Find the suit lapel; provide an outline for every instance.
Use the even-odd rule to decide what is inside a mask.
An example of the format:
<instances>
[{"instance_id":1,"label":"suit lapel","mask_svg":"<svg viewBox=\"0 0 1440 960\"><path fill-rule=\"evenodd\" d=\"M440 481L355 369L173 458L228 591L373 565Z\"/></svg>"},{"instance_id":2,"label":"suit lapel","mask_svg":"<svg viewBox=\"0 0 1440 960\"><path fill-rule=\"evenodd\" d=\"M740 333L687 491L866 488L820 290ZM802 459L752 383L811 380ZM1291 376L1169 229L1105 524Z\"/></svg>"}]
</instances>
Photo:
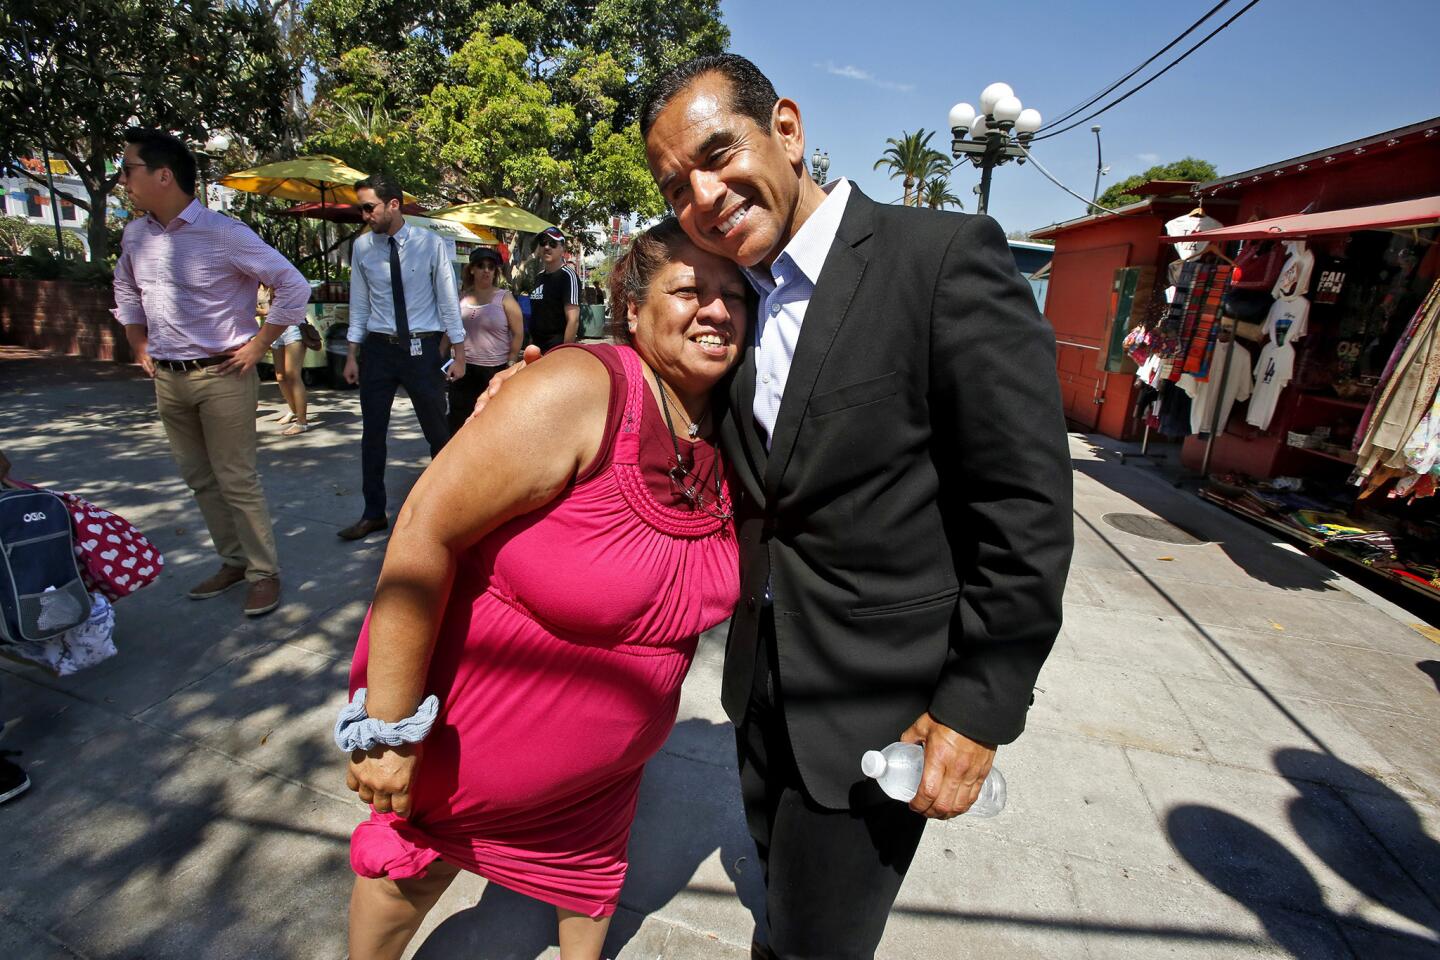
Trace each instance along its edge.
<instances>
[{"instance_id":1,"label":"suit lapel","mask_svg":"<svg viewBox=\"0 0 1440 960\"><path fill-rule=\"evenodd\" d=\"M783 475L793 452L809 399L834 339L845 319L852 299L865 271L867 260L854 248L871 234L873 221L872 202L853 187L846 210L809 302L788 375L771 442L764 484L767 502L775 502ZM754 395L754 368L752 363L750 373L750 397Z\"/></svg>"}]
</instances>

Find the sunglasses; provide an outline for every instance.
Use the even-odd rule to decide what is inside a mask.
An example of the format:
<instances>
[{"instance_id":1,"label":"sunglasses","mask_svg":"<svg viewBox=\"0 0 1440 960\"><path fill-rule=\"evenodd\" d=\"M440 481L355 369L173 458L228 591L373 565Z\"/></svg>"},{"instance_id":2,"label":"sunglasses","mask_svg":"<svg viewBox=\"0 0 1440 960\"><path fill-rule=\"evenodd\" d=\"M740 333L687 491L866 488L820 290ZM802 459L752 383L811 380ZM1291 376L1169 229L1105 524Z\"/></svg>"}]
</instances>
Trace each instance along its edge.
<instances>
[{"instance_id":1,"label":"sunglasses","mask_svg":"<svg viewBox=\"0 0 1440 960\"><path fill-rule=\"evenodd\" d=\"M554 239L547 238L539 241L539 247L546 248L558 247L562 245L562 242Z\"/></svg>"},{"instance_id":2,"label":"sunglasses","mask_svg":"<svg viewBox=\"0 0 1440 960\"><path fill-rule=\"evenodd\" d=\"M490 260L483 260L478 263L473 265L473 269L482 269L495 270L499 268L499 264Z\"/></svg>"},{"instance_id":3,"label":"sunglasses","mask_svg":"<svg viewBox=\"0 0 1440 960\"><path fill-rule=\"evenodd\" d=\"M383 202L370 202L359 204L359 208L362 214L368 215L378 208L382 209L387 205Z\"/></svg>"},{"instance_id":4,"label":"sunglasses","mask_svg":"<svg viewBox=\"0 0 1440 960\"><path fill-rule=\"evenodd\" d=\"M149 168L149 164L141 162L122 161L120 165L120 175L127 176L136 168L144 167Z\"/></svg>"}]
</instances>

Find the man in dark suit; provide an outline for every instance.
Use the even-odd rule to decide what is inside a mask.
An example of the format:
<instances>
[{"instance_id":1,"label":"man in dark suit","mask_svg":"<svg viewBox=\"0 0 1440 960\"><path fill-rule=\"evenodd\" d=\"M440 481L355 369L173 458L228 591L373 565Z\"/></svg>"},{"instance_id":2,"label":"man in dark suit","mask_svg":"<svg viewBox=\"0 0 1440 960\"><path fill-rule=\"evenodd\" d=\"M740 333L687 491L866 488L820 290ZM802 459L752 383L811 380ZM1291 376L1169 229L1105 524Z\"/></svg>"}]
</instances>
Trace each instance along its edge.
<instances>
[{"instance_id":1,"label":"man in dark suit","mask_svg":"<svg viewBox=\"0 0 1440 960\"><path fill-rule=\"evenodd\" d=\"M1053 333L1038 312L997 223L987 218L877 205L843 179L822 189L806 174L800 113L747 59L723 54L677 66L653 88L642 115L648 160L661 191L695 244L740 263L761 297L754 340L730 384L720 436L740 481L735 497L742 564L742 599L732 621L723 680L723 706L735 724L746 814L767 878L768 944L754 947L756 957L871 957L928 818L945 819L969 809L1000 745L1020 735L1036 677L1058 631L1072 542L1071 469L1054 368ZM887 799L860 771L860 755L897 739L925 744L922 788L908 807Z\"/></svg>"}]
</instances>

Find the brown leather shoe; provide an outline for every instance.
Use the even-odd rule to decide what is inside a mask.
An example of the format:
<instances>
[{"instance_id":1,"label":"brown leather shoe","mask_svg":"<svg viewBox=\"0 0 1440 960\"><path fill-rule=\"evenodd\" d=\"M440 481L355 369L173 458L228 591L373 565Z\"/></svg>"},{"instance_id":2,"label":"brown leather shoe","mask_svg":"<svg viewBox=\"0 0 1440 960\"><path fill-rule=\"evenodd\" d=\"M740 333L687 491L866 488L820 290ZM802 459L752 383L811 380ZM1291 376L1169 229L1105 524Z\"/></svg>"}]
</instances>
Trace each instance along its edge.
<instances>
[{"instance_id":1,"label":"brown leather shoe","mask_svg":"<svg viewBox=\"0 0 1440 960\"><path fill-rule=\"evenodd\" d=\"M352 525L336 532L338 536L343 539L349 541L359 540L374 532L388 529L388 518L381 517L374 519L363 518Z\"/></svg>"},{"instance_id":2,"label":"brown leather shoe","mask_svg":"<svg viewBox=\"0 0 1440 960\"><path fill-rule=\"evenodd\" d=\"M217 572L191 589L188 594L189 598L193 600L202 600L217 596L245 581L245 568L223 564Z\"/></svg>"},{"instance_id":3,"label":"brown leather shoe","mask_svg":"<svg viewBox=\"0 0 1440 960\"><path fill-rule=\"evenodd\" d=\"M278 577L269 577L251 582L245 601L244 612L246 616L254 617L263 615L276 609L280 602L280 582Z\"/></svg>"}]
</instances>

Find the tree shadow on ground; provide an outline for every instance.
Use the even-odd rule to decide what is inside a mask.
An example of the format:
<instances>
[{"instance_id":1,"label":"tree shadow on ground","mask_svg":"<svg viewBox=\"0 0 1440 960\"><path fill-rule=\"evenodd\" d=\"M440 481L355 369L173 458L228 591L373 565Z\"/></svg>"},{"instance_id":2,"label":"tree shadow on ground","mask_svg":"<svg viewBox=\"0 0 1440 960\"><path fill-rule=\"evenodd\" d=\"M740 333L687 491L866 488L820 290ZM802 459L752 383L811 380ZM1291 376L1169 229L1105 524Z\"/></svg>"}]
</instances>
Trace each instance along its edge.
<instances>
[{"instance_id":1,"label":"tree shadow on ground","mask_svg":"<svg viewBox=\"0 0 1440 960\"><path fill-rule=\"evenodd\" d=\"M1338 575L1318 562L1299 556L1295 552L1235 526L1235 519L1191 494L1176 490L1144 467L1123 465L1116 454L1097 448L1092 451L1097 460L1075 459L1071 463L1076 472L1133 501L1145 510L1165 520L1198 539L1218 546L1247 576L1283 590L1312 592L1322 594L1336 592ZM1112 535L1123 537L1118 531L1097 529L1097 535L1107 539Z\"/></svg>"},{"instance_id":2,"label":"tree shadow on ground","mask_svg":"<svg viewBox=\"0 0 1440 960\"><path fill-rule=\"evenodd\" d=\"M1440 692L1440 662L1429 660L1418 662L1416 665L1418 669L1429 677L1436 684L1437 692Z\"/></svg>"},{"instance_id":3,"label":"tree shadow on ground","mask_svg":"<svg viewBox=\"0 0 1440 960\"><path fill-rule=\"evenodd\" d=\"M343 545L333 532L359 515L358 418L354 396L315 391L311 401L325 428L287 440L262 423L258 459L279 543L284 587L279 611L253 621L242 616L243 589L196 604L184 592L218 565L195 501L181 481L156 416L152 384L132 367L40 356L0 360L0 441L18 476L52 489L75 492L128 518L164 552L167 566L156 583L116 604L118 656L64 679L7 662L0 663L0 718L7 722L3 747L22 750L33 788L0 811L6 869L0 881L0 943L15 929L73 955L165 958L342 958L350 830L364 812L344 787L343 765L329 739L329 727L346 689L351 651L383 557L385 539ZM397 504L429 459L418 430L398 406L390 442L392 499ZM264 421L281 407L275 385L265 384L257 417Z\"/></svg>"},{"instance_id":4,"label":"tree shadow on ground","mask_svg":"<svg viewBox=\"0 0 1440 960\"><path fill-rule=\"evenodd\" d=\"M1249 577L1284 590L1315 594L1319 599L1340 590L1342 573L1429 623L1440 623L1440 601L1405 587L1364 568L1333 560L1333 568L1323 557L1307 553L1284 537L1202 498L1194 491L1202 478L1179 467L1178 462L1158 467L1134 459L1134 454L1121 449L1135 446L1101 437L1078 436L1088 447L1087 455L1072 457L1073 470L1120 494L1202 540L1216 544Z\"/></svg>"},{"instance_id":5,"label":"tree shadow on ground","mask_svg":"<svg viewBox=\"0 0 1440 960\"><path fill-rule=\"evenodd\" d=\"M647 917L663 908L689 887L705 862L718 853L727 890L713 891L721 875L711 866L704 892L738 898L754 919L759 917L764 894L754 864L754 848L744 823L733 760L734 738L732 726L694 717L677 723L665 747L647 766L629 846L630 864L620 902L607 937L604 956L617 956L637 937ZM489 882L475 905L444 919L415 951L413 960L437 960L461 956L484 960L530 960L557 945L555 908Z\"/></svg>"},{"instance_id":6,"label":"tree shadow on ground","mask_svg":"<svg viewBox=\"0 0 1440 960\"><path fill-rule=\"evenodd\" d=\"M1390 926L1375 919L1373 909L1335 903L1349 892L1332 882L1325 886L1283 842L1241 817L1214 807L1192 804L1175 807L1166 815L1165 826L1176 849L1205 880L1255 915L1274 942L1298 959L1314 957L1314 939L1295 920L1296 912L1337 929L1355 957L1432 958L1440 954L1440 842L1426 833L1416 809L1386 785L1333 756L1302 749L1284 749L1274 754L1275 767L1298 791L1286 805L1287 821L1308 850L1364 898L1429 931L1428 936ZM1364 790L1338 790L1328 783L1360 782Z\"/></svg>"}]
</instances>

